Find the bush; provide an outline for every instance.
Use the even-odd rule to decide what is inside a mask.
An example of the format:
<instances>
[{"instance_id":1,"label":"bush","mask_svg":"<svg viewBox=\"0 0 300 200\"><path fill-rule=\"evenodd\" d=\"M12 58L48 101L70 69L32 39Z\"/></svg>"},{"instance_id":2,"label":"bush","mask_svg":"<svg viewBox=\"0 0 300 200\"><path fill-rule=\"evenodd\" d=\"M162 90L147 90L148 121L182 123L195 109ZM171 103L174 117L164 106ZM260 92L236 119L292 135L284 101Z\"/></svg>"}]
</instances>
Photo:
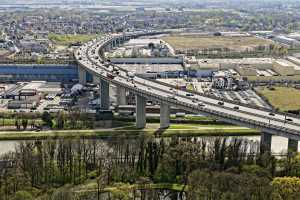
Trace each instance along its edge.
<instances>
[{"instance_id":1,"label":"bush","mask_svg":"<svg viewBox=\"0 0 300 200\"><path fill-rule=\"evenodd\" d=\"M33 200L33 199L32 195L28 192L24 191L19 191L15 194L15 198L13 199L18 200Z\"/></svg>"}]
</instances>

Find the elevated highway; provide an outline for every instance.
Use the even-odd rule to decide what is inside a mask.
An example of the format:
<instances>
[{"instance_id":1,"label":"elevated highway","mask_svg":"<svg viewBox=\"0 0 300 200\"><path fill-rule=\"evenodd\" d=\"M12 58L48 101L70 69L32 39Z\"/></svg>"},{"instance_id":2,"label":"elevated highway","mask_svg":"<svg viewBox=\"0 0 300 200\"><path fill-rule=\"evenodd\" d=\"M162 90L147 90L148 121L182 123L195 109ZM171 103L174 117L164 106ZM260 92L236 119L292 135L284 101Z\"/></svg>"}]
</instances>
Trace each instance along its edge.
<instances>
[{"instance_id":1,"label":"elevated highway","mask_svg":"<svg viewBox=\"0 0 300 200\"><path fill-rule=\"evenodd\" d=\"M160 110L161 128L168 128L170 121L170 107L173 106L193 113L209 115L215 116L219 119L230 123L261 130L262 132L262 142L269 150L271 143L271 134L282 136L289 138L289 149L295 149L300 138L300 119L294 116L287 116L282 113L275 113L270 110L263 109L215 98L197 93L192 93L185 91L175 89L171 86L135 76L123 69L117 66L112 64L103 57L104 52L120 45L124 42L130 39L145 36L159 34L164 32L132 32L134 33L113 34L102 37L86 43L75 51L75 57L79 65L79 78L81 83L85 84L87 71L93 75L94 79L99 81L101 93L101 109L109 109L109 84L117 85L119 102L124 102L125 95L124 91L128 90L136 95L136 124L137 128L144 128L146 124L146 110L145 108L147 100L152 100L160 103Z\"/></svg>"}]
</instances>

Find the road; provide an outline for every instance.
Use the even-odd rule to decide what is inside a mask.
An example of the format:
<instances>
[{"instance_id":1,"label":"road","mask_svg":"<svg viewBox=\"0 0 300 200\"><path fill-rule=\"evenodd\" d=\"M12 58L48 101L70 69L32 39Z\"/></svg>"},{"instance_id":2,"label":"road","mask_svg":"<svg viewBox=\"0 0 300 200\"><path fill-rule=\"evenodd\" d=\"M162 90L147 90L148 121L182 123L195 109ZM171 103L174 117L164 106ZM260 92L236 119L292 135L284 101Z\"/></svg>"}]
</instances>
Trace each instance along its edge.
<instances>
[{"instance_id":1,"label":"road","mask_svg":"<svg viewBox=\"0 0 300 200\"><path fill-rule=\"evenodd\" d=\"M270 110L265 110L244 105L238 105L231 102L223 101L223 105L220 105L220 100L203 95L193 93L192 96L189 92L175 89L170 86L135 76L131 81L131 79L126 71L105 61L99 56L99 52L107 45L115 41L119 38L124 36L121 34L112 35L106 36L101 39L91 41L82 46L75 52L75 56L80 65L94 75L117 86L125 87L135 93L146 97L147 98L156 100L191 111L198 113L204 112L219 117L235 121L244 124L265 129L287 133L298 136L300 139L300 119L295 117L288 117L289 121L286 120L286 116L280 113L272 114ZM115 78L110 77L114 70L118 71L120 74L114 74Z\"/></svg>"}]
</instances>

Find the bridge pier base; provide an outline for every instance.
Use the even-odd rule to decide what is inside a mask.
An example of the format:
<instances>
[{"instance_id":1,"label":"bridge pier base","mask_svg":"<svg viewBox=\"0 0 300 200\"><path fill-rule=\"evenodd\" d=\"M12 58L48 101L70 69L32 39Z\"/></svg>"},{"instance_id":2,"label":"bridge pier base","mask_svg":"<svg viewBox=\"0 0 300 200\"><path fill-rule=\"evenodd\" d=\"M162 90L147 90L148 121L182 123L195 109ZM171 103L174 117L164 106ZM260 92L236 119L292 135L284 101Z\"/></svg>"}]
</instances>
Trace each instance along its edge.
<instances>
[{"instance_id":1,"label":"bridge pier base","mask_svg":"<svg viewBox=\"0 0 300 200\"><path fill-rule=\"evenodd\" d=\"M100 108L103 110L109 110L110 105L109 96L109 83L103 80L100 80Z\"/></svg>"},{"instance_id":2,"label":"bridge pier base","mask_svg":"<svg viewBox=\"0 0 300 200\"><path fill-rule=\"evenodd\" d=\"M288 139L288 152L298 152L298 140L290 139Z\"/></svg>"},{"instance_id":3,"label":"bridge pier base","mask_svg":"<svg viewBox=\"0 0 300 200\"><path fill-rule=\"evenodd\" d=\"M162 103L160 105L160 127L161 129L166 128L168 128L170 125L170 106L168 104Z\"/></svg>"},{"instance_id":4,"label":"bridge pier base","mask_svg":"<svg viewBox=\"0 0 300 200\"><path fill-rule=\"evenodd\" d=\"M272 135L268 133L261 133L260 147L260 151L262 154L268 152L270 153L271 151Z\"/></svg>"},{"instance_id":5,"label":"bridge pier base","mask_svg":"<svg viewBox=\"0 0 300 200\"><path fill-rule=\"evenodd\" d=\"M128 104L126 102L126 89L122 87L118 86L117 89L117 104L120 105L124 105Z\"/></svg>"},{"instance_id":6,"label":"bridge pier base","mask_svg":"<svg viewBox=\"0 0 300 200\"><path fill-rule=\"evenodd\" d=\"M146 127L146 98L139 95L136 95L136 128L137 128L141 129Z\"/></svg>"},{"instance_id":7,"label":"bridge pier base","mask_svg":"<svg viewBox=\"0 0 300 200\"><path fill-rule=\"evenodd\" d=\"M82 67L78 66L79 83L81 83L79 84L85 85L87 81L87 77L86 79L87 73L86 72Z\"/></svg>"}]
</instances>

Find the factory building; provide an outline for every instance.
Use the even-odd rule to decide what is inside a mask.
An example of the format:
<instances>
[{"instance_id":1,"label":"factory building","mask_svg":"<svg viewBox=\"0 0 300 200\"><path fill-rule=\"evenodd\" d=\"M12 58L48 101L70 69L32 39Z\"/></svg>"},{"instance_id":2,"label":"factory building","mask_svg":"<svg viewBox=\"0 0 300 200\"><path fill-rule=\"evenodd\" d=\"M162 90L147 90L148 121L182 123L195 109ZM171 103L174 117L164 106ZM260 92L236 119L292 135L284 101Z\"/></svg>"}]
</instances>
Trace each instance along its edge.
<instances>
[{"instance_id":1,"label":"factory building","mask_svg":"<svg viewBox=\"0 0 300 200\"><path fill-rule=\"evenodd\" d=\"M283 59L279 59L275 61L273 67L274 71L280 75L284 76L288 76L299 75L300 73L300 66L297 65L292 62Z\"/></svg>"},{"instance_id":2,"label":"factory building","mask_svg":"<svg viewBox=\"0 0 300 200\"><path fill-rule=\"evenodd\" d=\"M272 39L275 41L281 44L285 45L289 47L294 48L300 47L300 41L297 40L290 37L285 36L281 35L280 36L276 36Z\"/></svg>"},{"instance_id":3,"label":"factory building","mask_svg":"<svg viewBox=\"0 0 300 200\"><path fill-rule=\"evenodd\" d=\"M5 82L30 81L35 80L67 82L78 81L78 74L77 65L50 64L41 64L43 65L35 64L29 64L31 65L23 64L0 64L0 82Z\"/></svg>"}]
</instances>

